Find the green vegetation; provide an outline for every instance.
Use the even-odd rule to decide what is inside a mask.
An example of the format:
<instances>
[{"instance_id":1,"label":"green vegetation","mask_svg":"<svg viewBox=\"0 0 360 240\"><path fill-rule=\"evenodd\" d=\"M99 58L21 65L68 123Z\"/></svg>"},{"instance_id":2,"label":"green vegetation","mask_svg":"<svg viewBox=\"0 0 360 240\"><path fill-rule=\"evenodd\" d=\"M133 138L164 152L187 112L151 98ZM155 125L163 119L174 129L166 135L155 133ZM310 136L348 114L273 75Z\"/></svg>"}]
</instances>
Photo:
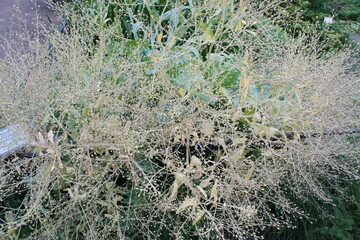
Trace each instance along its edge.
<instances>
[{"instance_id":1,"label":"green vegetation","mask_svg":"<svg viewBox=\"0 0 360 240\"><path fill-rule=\"evenodd\" d=\"M27 150L36 153L36 157L29 159L14 158L2 160L0 167L0 239L49 239L53 240L112 239L245 239L284 239L317 236L351 239L358 231L359 192L356 187L359 179L359 158L358 135L324 134L328 131L357 128L359 123L358 99L359 79L350 71L352 50L343 44L340 52L328 47L333 43L311 29L295 32L283 24L297 11L292 9L296 4L285 6L282 1L229 1L207 0L200 1L136 0L86 0L69 3L58 10L70 21L65 34L44 31L43 36L51 48L46 49L39 39L26 39L31 49L23 56L16 51L1 63L0 78L0 126L16 122L29 130L32 144ZM344 193L353 190L352 197L347 198ZM309 224L314 218L318 219L317 224ZM335 216L326 221L327 214Z\"/></svg>"},{"instance_id":2,"label":"green vegetation","mask_svg":"<svg viewBox=\"0 0 360 240\"><path fill-rule=\"evenodd\" d=\"M320 40L325 43L324 50L329 51L341 48L347 44L353 44L350 40L350 32L360 32L360 5L359 1L353 0L342 0L338 1L322 0L312 0L308 1L300 0L295 0L293 1L281 4L278 10L288 17L279 19L278 24L279 24L290 32L297 34L300 32L314 31L320 33ZM333 17L334 19L333 24L324 24L324 17Z\"/></svg>"},{"instance_id":3,"label":"green vegetation","mask_svg":"<svg viewBox=\"0 0 360 240\"><path fill-rule=\"evenodd\" d=\"M304 199L294 199L298 206L308 214L307 218L298 218L292 220L294 228L280 228L282 229L269 228L264 231L265 239L271 240L272 239L294 239L325 240L329 239L334 240L339 240L358 239L360 235L360 182L358 181L351 182L340 180L339 184L345 188L341 191L337 191L332 185L324 185L325 189L334 201L330 203L325 203L313 198L311 195L304 196ZM348 137L348 144L358 144L359 136ZM337 156L337 158L342 158L346 160L348 156ZM360 152L358 150L355 157L360 158ZM276 214L282 214L280 213L273 212Z\"/></svg>"}]
</instances>

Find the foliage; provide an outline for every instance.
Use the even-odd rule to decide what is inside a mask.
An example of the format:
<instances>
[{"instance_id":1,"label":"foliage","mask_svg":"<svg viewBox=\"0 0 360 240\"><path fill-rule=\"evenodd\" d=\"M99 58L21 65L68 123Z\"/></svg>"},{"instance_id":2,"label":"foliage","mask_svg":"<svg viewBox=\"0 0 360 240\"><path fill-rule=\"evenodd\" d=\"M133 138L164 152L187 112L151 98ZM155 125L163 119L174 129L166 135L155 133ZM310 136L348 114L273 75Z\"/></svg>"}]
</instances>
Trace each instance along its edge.
<instances>
[{"instance_id":1,"label":"foliage","mask_svg":"<svg viewBox=\"0 0 360 240\"><path fill-rule=\"evenodd\" d=\"M279 240L282 239L307 239L311 240L334 239L358 239L360 231L360 198L359 181L349 182L340 178L338 184L346 187L340 191L331 184L324 184L324 187L334 201L330 203L326 203L319 201L310 195L304 196L302 198L292 199L297 203L296 205L306 213L306 217L296 217L292 219L293 225L291 228L283 228L279 229L273 228L268 228L263 232L265 237L263 238L268 240L275 239ZM349 144L354 145L358 144L359 136L349 136L351 137L346 137ZM352 160L349 156L343 155L339 155L335 157L345 161ZM289 189L285 187L283 189L288 189L288 198L294 198ZM352 157L358 159L360 152L356 151ZM281 215L283 213L274 211L275 214Z\"/></svg>"},{"instance_id":2,"label":"foliage","mask_svg":"<svg viewBox=\"0 0 360 240\"><path fill-rule=\"evenodd\" d=\"M0 75L0 125L17 122L29 131L31 145L28 150L38 154L34 159L11 158L2 161L1 170L0 239L257 239L263 227L272 226L276 227L291 226L293 216L304 216L296 199L306 196L328 203L332 201L332 196L324 186L330 185L339 192L343 189L339 179L358 180L359 163L356 154L359 148L348 143L344 136L327 136L324 131L358 127L358 101L355 97L359 80L348 71L347 61L352 53L348 50L321 55L322 50L315 36L300 35L295 39L274 24L276 20L270 14L281 3L276 1L133 1L129 0L107 1L89 1L71 5L77 11L67 11L67 7L60 9L69 20L70 24L65 35L49 32L44 33L45 40L51 45L50 51L44 48L40 38L28 41L30 53L21 56L17 51L4 60ZM281 215L272 214L274 205ZM348 155L346 162L337 156ZM304 133L309 138L303 139L299 133ZM291 198L284 189L291 191ZM314 131L318 137L310 137Z\"/></svg>"},{"instance_id":3,"label":"foliage","mask_svg":"<svg viewBox=\"0 0 360 240\"><path fill-rule=\"evenodd\" d=\"M304 203L298 205L308 214L306 218L298 219L294 219L294 228L287 229L283 228L278 230L272 229L265 233L265 239L307 239L311 240L332 239L346 240L351 239L358 239L360 228L359 224L360 220L360 215L359 182L346 187L349 189L344 192L335 194L333 189L332 198L336 200L331 204L324 204L314 203L308 200ZM345 198L339 194L347 194L351 198L345 202L343 198Z\"/></svg>"},{"instance_id":4,"label":"foliage","mask_svg":"<svg viewBox=\"0 0 360 240\"><path fill-rule=\"evenodd\" d=\"M316 0L295 0L281 4L279 10L286 18L280 18L277 23L287 31L296 35L301 32L309 33L310 32L316 32L320 33L320 39L325 45L323 50L330 51L336 49L340 49L345 46L352 43L350 37L350 33L359 31L360 18L359 11L360 7L358 1L350 0L339 1L321 0L322 1ZM324 24L324 17L334 17L334 22L331 24Z\"/></svg>"}]
</instances>

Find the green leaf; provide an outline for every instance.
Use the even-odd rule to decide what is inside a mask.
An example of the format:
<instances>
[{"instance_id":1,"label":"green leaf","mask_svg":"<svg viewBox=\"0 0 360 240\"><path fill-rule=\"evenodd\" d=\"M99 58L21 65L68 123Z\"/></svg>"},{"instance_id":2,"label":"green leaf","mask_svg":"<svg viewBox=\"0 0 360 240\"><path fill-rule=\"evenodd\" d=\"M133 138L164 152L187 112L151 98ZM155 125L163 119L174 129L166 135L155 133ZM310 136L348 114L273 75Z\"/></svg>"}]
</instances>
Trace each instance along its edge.
<instances>
[{"instance_id":1,"label":"green leaf","mask_svg":"<svg viewBox=\"0 0 360 240\"><path fill-rule=\"evenodd\" d=\"M178 91L178 93L179 93L181 97L185 97L186 93L186 90L182 88L181 87Z\"/></svg>"},{"instance_id":2,"label":"green leaf","mask_svg":"<svg viewBox=\"0 0 360 240\"><path fill-rule=\"evenodd\" d=\"M345 230L349 231L353 230L353 226L355 223L353 219L352 220L351 216L342 216L342 218L337 220L337 226L343 230Z\"/></svg>"},{"instance_id":3,"label":"green leaf","mask_svg":"<svg viewBox=\"0 0 360 240\"><path fill-rule=\"evenodd\" d=\"M147 6L149 13L152 19L156 22L158 22L160 18L159 14L154 9L149 7L150 6Z\"/></svg>"},{"instance_id":4,"label":"green leaf","mask_svg":"<svg viewBox=\"0 0 360 240\"><path fill-rule=\"evenodd\" d=\"M161 17L161 21L165 21L170 20L171 17L175 14L177 14L177 9L172 9L164 13Z\"/></svg>"},{"instance_id":5,"label":"green leaf","mask_svg":"<svg viewBox=\"0 0 360 240\"><path fill-rule=\"evenodd\" d=\"M186 33L188 29L187 27L183 26L179 28L178 28L175 33L175 36L178 38L182 38Z\"/></svg>"},{"instance_id":6,"label":"green leaf","mask_svg":"<svg viewBox=\"0 0 360 240\"><path fill-rule=\"evenodd\" d=\"M41 124L44 125L42 124L47 124L48 123L50 118L50 114L46 114Z\"/></svg>"},{"instance_id":7,"label":"green leaf","mask_svg":"<svg viewBox=\"0 0 360 240\"><path fill-rule=\"evenodd\" d=\"M202 93L198 92L197 91L195 95L201 99L202 100L208 103L210 102L210 97Z\"/></svg>"},{"instance_id":8,"label":"green leaf","mask_svg":"<svg viewBox=\"0 0 360 240\"><path fill-rule=\"evenodd\" d=\"M48 16L50 15L46 14L45 15L50 24L52 24L52 19Z\"/></svg>"},{"instance_id":9,"label":"green leaf","mask_svg":"<svg viewBox=\"0 0 360 240\"><path fill-rule=\"evenodd\" d=\"M87 117L85 116L89 115L91 109L88 107L87 107L82 110L82 114L80 114L84 117Z\"/></svg>"},{"instance_id":10,"label":"green leaf","mask_svg":"<svg viewBox=\"0 0 360 240\"><path fill-rule=\"evenodd\" d=\"M238 84L241 74L242 73L238 70L232 69L227 71L226 71L220 75L220 81L222 80L221 86L223 87L227 87L227 88Z\"/></svg>"},{"instance_id":11,"label":"green leaf","mask_svg":"<svg viewBox=\"0 0 360 240\"><path fill-rule=\"evenodd\" d=\"M204 42L205 44L208 43L214 43L216 39L215 36L215 35L212 30L212 25L209 25L204 33L204 38L205 38Z\"/></svg>"},{"instance_id":12,"label":"green leaf","mask_svg":"<svg viewBox=\"0 0 360 240\"><path fill-rule=\"evenodd\" d=\"M140 50L144 50L150 46L149 42L146 40L128 40L125 44L125 55L130 56L135 52L133 51L140 49Z\"/></svg>"},{"instance_id":13,"label":"green leaf","mask_svg":"<svg viewBox=\"0 0 360 240\"><path fill-rule=\"evenodd\" d=\"M346 240L353 240L354 238L352 234L348 232L343 232L342 236L343 234L343 238L341 239Z\"/></svg>"},{"instance_id":14,"label":"green leaf","mask_svg":"<svg viewBox=\"0 0 360 240\"><path fill-rule=\"evenodd\" d=\"M139 162L139 166L143 169L144 172L150 172L154 171L153 165L151 161L149 160L146 160Z\"/></svg>"}]
</instances>

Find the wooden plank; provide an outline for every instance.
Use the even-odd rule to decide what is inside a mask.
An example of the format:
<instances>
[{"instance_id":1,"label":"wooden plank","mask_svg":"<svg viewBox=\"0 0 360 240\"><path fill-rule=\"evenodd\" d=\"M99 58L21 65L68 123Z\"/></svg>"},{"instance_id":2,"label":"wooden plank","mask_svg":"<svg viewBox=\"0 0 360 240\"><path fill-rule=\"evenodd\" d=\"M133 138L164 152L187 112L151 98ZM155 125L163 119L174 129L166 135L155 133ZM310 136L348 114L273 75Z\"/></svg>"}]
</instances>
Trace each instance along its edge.
<instances>
[{"instance_id":1,"label":"wooden plank","mask_svg":"<svg viewBox=\"0 0 360 240\"><path fill-rule=\"evenodd\" d=\"M28 142L25 132L21 129L19 125L12 125L5 128L1 129L0 130L0 158L4 158L10 155L10 154L20 150L21 148L27 146Z\"/></svg>"}]
</instances>

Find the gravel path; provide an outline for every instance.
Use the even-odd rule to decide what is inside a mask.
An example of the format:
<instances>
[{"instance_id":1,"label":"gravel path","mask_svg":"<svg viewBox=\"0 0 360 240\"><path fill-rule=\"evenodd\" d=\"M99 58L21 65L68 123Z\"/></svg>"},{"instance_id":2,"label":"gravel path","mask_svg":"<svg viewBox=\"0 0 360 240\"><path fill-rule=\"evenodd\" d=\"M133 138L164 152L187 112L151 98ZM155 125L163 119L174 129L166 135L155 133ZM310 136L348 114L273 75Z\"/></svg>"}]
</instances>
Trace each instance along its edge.
<instances>
[{"instance_id":1,"label":"gravel path","mask_svg":"<svg viewBox=\"0 0 360 240\"><path fill-rule=\"evenodd\" d=\"M60 19L49 7L47 3L48 0L0 0L0 45L2 45L6 39L10 39L10 34L14 35L20 33L26 32L33 33L36 29L36 25L33 20L37 16L39 16L41 21L48 26L50 26L47 16L52 20L54 24L58 24ZM0 58L4 57L5 53L1 47L0 50ZM21 26L20 28L18 24L22 22L26 23Z\"/></svg>"},{"instance_id":2,"label":"gravel path","mask_svg":"<svg viewBox=\"0 0 360 240\"><path fill-rule=\"evenodd\" d=\"M352 39L360 44L360 33L353 33L351 36Z\"/></svg>"},{"instance_id":3,"label":"gravel path","mask_svg":"<svg viewBox=\"0 0 360 240\"><path fill-rule=\"evenodd\" d=\"M356 56L353 61L355 66L356 66L357 71L357 75L360 76L360 53L359 51L356 55ZM358 43L358 48L356 49L360 50L360 33L353 33L352 35L351 33L351 38L356 42Z\"/></svg>"}]
</instances>

